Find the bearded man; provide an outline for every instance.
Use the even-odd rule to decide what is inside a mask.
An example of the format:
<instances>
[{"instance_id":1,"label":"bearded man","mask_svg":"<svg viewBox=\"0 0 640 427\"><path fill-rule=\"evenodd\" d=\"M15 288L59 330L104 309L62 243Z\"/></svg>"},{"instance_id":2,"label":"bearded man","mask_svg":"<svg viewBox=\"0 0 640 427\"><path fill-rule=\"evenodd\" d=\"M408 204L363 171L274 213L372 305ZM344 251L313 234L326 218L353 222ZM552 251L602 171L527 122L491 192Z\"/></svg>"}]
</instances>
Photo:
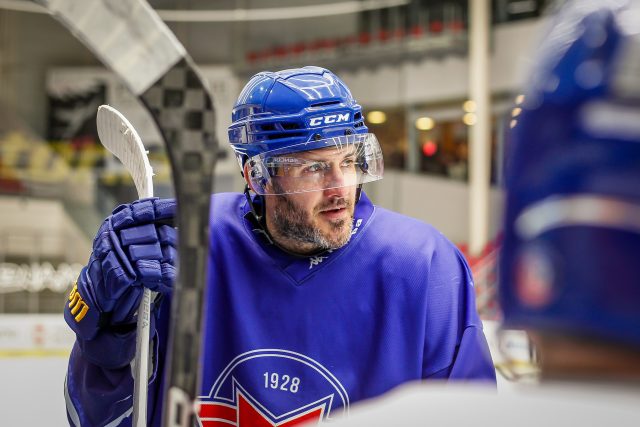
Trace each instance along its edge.
<instances>
[{"instance_id":1,"label":"bearded man","mask_svg":"<svg viewBox=\"0 0 640 427\"><path fill-rule=\"evenodd\" d=\"M361 189L363 184L383 178L383 162L380 144L364 123L362 111L343 82L332 72L314 67L256 74L243 89L233 109L229 137L247 184L244 194L213 194L210 222L210 249L201 364L200 422L204 426L267 426L329 421L348 412L351 403L379 395L403 383L418 380L480 380L495 384L495 372L476 309L471 272L462 254L442 234L429 225L373 205ZM165 223L175 212L174 200L146 199L118 207L98 231L89 263L82 271L75 291L102 320L78 319L66 307L65 318L78 337L70 358L66 384L67 411L72 425L131 425L133 380L130 366L135 352L135 311L144 286L164 295L154 306L153 370L150 374L148 418L153 426L160 424L162 408L161 394L166 353L171 287L175 277L177 231Z\"/></svg>"}]
</instances>

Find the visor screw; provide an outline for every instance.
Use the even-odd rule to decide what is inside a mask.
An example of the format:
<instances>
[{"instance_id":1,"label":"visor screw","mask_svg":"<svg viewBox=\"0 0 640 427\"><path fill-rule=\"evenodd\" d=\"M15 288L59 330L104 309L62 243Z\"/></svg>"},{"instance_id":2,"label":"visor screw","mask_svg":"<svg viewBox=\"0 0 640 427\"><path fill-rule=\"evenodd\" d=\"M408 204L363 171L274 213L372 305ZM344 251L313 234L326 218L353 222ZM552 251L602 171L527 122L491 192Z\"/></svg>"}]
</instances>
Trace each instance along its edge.
<instances>
[{"instance_id":1,"label":"visor screw","mask_svg":"<svg viewBox=\"0 0 640 427\"><path fill-rule=\"evenodd\" d=\"M346 129L348 130L345 130L345 135L352 135L353 133L354 132L350 129Z\"/></svg>"},{"instance_id":2,"label":"visor screw","mask_svg":"<svg viewBox=\"0 0 640 427\"><path fill-rule=\"evenodd\" d=\"M316 134L313 136L313 140L316 141L320 141L318 140L322 139L322 136L320 134Z\"/></svg>"},{"instance_id":3,"label":"visor screw","mask_svg":"<svg viewBox=\"0 0 640 427\"><path fill-rule=\"evenodd\" d=\"M250 160L249 164L250 164L251 167L254 167L255 166L255 162L254 160Z\"/></svg>"},{"instance_id":4,"label":"visor screw","mask_svg":"<svg viewBox=\"0 0 640 427\"><path fill-rule=\"evenodd\" d=\"M251 170L250 175L253 179L254 178L256 174L255 171L256 170Z\"/></svg>"}]
</instances>

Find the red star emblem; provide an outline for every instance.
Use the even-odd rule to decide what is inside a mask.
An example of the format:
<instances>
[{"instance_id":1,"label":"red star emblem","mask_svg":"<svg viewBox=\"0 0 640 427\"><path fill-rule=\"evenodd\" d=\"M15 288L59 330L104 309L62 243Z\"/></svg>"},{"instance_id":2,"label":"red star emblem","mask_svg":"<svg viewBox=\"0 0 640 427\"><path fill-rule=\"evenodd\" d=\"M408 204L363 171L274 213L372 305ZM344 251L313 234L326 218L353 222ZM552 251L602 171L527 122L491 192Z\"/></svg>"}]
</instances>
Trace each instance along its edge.
<instances>
[{"instance_id":1,"label":"red star emblem","mask_svg":"<svg viewBox=\"0 0 640 427\"><path fill-rule=\"evenodd\" d=\"M213 402L201 402L199 415L203 427L228 427L232 425L239 427L290 427L313 422L317 424L323 419L327 404L330 400L330 396L324 399L283 415L274 416L247 392L236 383L236 405Z\"/></svg>"}]
</instances>

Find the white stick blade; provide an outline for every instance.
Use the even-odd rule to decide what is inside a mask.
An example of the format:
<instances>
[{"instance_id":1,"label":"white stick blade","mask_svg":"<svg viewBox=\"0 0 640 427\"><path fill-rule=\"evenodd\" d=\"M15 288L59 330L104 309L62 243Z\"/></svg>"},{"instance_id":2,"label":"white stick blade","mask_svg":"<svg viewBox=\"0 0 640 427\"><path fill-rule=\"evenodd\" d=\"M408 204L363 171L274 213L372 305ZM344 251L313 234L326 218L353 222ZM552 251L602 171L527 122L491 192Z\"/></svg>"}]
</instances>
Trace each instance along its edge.
<instances>
[{"instance_id":1,"label":"white stick blade","mask_svg":"<svg viewBox=\"0 0 640 427\"><path fill-rule=\"evenodd\" d=\"M97 128L99 137L103 145L120 160L129 172L132 177L140 199L153 196L153 188L152 179L153 173L145 150L142 142L139 136L133 127L125 117L113 107L107 105L103 105L99 107L97 115Z\"/></svg>"}]
</instances>

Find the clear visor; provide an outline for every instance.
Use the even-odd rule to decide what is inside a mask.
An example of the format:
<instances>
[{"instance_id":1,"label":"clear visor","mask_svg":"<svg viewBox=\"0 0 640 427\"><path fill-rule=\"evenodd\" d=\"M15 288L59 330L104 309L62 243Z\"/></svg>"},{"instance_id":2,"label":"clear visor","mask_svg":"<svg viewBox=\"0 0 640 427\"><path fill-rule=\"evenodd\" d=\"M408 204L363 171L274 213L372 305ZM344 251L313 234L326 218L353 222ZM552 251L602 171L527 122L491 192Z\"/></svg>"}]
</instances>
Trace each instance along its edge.
<instances>
[{"instance_id":1,"label":"clear visor","mask_svg":"<svg viewBox=\"0 0 640 427\"><path fill-rule=\"evenodd\" d=\"M263 195L274 195L300 193L354 186L381 179L383 174L383 157L379 142L373 133L342 136L304 143L262 153L249 159L249 178L255 193Z\"/></svg>"}]
</instances>

